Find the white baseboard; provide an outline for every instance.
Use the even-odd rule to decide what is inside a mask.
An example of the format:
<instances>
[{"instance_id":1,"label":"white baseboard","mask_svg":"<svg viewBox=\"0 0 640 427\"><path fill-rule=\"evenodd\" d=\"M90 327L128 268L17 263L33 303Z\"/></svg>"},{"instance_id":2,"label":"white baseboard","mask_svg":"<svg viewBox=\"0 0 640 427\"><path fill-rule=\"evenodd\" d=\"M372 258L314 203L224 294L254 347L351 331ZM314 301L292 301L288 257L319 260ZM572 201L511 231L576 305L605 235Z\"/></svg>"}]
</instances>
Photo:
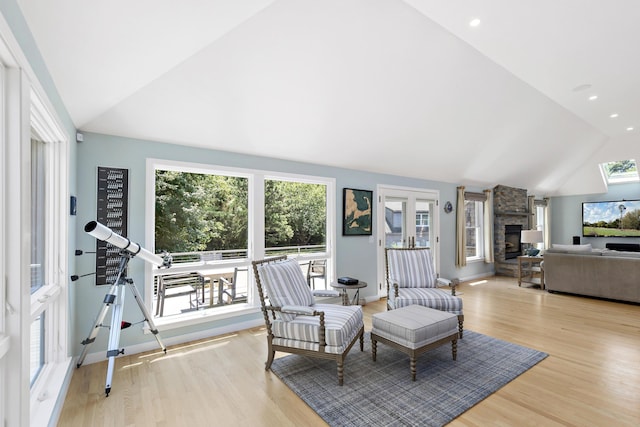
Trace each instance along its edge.
<instances>
[{"instance_id":1,"label":"white baseboard","mask_svg":"<svg viewBox=\"0 0 640 427\"><path fill-rule=\"evenodd\" d=\"M167 347L197 340L226 334L257 327L264 325L264 320L262 318L253 320L209 329L192 333L174 336L166 339L162 337L162 332L160 332L160 336L163 343ZM135 354L158 349L158 342L154 339L143 343L125 347L127 355ZM88 353L82 364L90 364L106 360L106 353L107 349L102 349L98 352ZM78 358L76 356L75 364Z\"/></svg>"}]
</instances>

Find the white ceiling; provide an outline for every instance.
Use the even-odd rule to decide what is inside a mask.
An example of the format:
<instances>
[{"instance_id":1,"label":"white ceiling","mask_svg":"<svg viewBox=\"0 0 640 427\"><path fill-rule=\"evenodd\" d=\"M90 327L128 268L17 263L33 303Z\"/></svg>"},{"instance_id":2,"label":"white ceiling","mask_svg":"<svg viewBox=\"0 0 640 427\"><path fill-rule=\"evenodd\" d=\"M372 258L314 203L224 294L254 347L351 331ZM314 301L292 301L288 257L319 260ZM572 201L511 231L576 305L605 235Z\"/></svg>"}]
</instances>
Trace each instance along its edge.
<instances>
[{"instance_id":1,"label":"white ceiling","mask_svg":"<svg viewBox=\"0 0 640 427\"><path fill-rule=\"evenodd\" d=\"M640 61L636 46L640 38L640 3L636 0L455 0L153 0L90 2L83 0L17 0L69 113L80 130L224 150L483 187L501 184L527 189L538 196L606 192L597 163L640 157ZM478 28L467 25L472 18L482 19Z\"/></svg>"}]
</instances>

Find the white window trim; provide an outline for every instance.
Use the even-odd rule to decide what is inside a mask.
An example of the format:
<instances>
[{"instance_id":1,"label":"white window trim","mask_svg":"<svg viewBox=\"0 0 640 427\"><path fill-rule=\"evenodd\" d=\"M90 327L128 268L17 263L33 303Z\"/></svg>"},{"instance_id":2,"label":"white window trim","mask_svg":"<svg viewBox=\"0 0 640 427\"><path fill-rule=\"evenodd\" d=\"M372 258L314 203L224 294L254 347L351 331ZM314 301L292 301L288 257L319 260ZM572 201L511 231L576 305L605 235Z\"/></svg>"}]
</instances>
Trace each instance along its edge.
<instances>
[{"instance_id":1,"label":"white window trim","mask_svg":"<svg viewBox=\"0 0 640 427\"><path fill-rule=\"evenodd\" d=\"M291 173L196 163L154 158L147 158L146 163L145 196L145 248L155 254L154 238L155 234L155 170L160 169L211 174L222 174L249 178L248 209L249 220L248 229L248 258L247 263L254 259L261 259L265 257L264 236L264 191L256 191L257 188L264 188L264 180L270 179L320 184L327 185L326 205L327 213L326 250L323 256L329 260L327 267L327 281L335 280L335 252L334 248L336 236L336 178L296 174ZM160 331L199 324L259 312L258 300L254 297L253 304L240 304L236 307L228 307L209 309L170 318L154 318L154 323ZM153 298L146 297L153 294L153 267L146 262L144 285L144 301L148 311L152 310ZM250 283L254 282L250 273Z\"/></svg>"},{"instance_id":2,"label":"white window trim","mask_svg":"<svg viewBox=\"0 0 640 427\"><path fill-rule=\"evenodd\" d=\"M472 263L478 261L484 261L484 217L483 204L487 202L485 202L474 200L467 200L464 202L473 202L475 206L476 216L476 221L478 225L475 227L473 227L477 229L476 238L476 256L467 256L466 258L467 262ZM471 228L465 226L465 229Z\"/></svg>"},{"instance_id":3,"label":"white window trim","mask_svg":"<svg viewBox=\"0 0 640 427\"><path fill-rule=\"evenodd\" d=\"M4 134L1 154L4 176L2 193L3 205L1 221L6 234L2 238L2 259L4 270L2 275L0 332L11 338L11 345L4 339L0 339L3 357L0 363L0 411L5 425L48 425L55 422L70 378L71 359L68 355L68 299L66 290L68 245L68 219L65 202L68 198L68 169L69 149L67 135L55 114L54 109L4 17L0 14L0 63L4 64L4 94L2 115ZM30 284L30 242L27 238L30 234L29 210L30 206L30 148L32 131L44 140L59 144L55 159L57 171L50 185L57 190L50 206L53 211L49 231L56 233L46 236L53 245L46 249L52 268L47 279L53 288L43 289L36 293L37 308L33 306L29 288L23 284ZM30 330L32 314L46 309L48 304L48 344L45 350L45 365L33 386L29 387Z\"/></svg>"}]
</instances>

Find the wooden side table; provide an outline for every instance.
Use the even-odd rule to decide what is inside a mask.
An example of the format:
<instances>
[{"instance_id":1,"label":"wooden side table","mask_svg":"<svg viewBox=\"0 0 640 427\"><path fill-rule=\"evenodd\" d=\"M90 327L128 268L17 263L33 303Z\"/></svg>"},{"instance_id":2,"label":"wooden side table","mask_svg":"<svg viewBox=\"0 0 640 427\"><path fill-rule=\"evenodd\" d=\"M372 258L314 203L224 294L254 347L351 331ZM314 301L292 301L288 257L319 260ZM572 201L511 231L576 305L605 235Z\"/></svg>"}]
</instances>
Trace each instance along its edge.
<instances>
[{"instance_id":1,"label":"wooden side table","mask_svg":"<svg viewBox=\"0 0 640 427\"><path fill-rule=\"evenodd\" d=\"M544 277L544 270L541 264L543 260L543 256L517 256L518 264L518 286L521 286L522 282L536 284L540 286L541 290L545 290Z\"/></svg>"}]
</instances>

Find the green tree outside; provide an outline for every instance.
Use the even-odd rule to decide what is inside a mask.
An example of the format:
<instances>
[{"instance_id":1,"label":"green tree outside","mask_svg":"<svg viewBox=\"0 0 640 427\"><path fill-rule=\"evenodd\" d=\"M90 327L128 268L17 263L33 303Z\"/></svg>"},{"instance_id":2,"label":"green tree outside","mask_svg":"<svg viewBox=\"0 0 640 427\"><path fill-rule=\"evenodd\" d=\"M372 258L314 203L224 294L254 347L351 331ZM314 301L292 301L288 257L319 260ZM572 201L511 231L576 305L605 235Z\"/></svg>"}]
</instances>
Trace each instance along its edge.
<instances>
[{"instance_id":1,"label":"green tree outside","mask_svg":"<svg viewBox=\"0 0 640 427\"><path fill-rule=\"evenodd\" d=\"M246 249L248 245L248 182L246 178L172 171L157 170L156 175L155 240L156 252L191 252ZM265 247L323 245L326 241L326 185L273 180L265 180Z\"/></svg>"}]
</instances>

